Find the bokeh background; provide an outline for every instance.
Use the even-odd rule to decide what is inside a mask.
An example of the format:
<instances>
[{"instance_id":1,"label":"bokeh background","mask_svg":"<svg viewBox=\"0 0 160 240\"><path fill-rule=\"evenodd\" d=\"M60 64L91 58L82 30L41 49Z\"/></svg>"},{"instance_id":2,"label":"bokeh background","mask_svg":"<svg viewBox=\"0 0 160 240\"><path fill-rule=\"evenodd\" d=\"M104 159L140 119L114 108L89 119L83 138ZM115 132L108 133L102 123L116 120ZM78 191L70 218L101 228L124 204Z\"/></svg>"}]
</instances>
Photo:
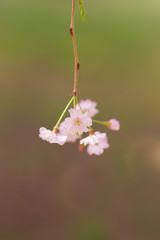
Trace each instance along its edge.
<instances>
[{"instance_id":1,"label":"bokeh background","mask_svg":"<svg viewBox=\"0 0 160 240\"><path fill-rule=\"evenodd\" d=\"M25 0L0 0L0 137L0 239L5 240L107 240L160 240L160 111L160 4L158 0L118 0L84 1L86 12L86 20L83 24L77 6L75 19L77 43L81 70L79 74L79 99L89 98L98 102L99 114L96 119L107 120L114 117L121 121L121 132L112 132L96 124L95 129L102 131L107 131L111 147L100 157L86 155L86 150L81 153L77 152L78 144L67 144L63 147L52 145L40 140L38 136L38 131L41 126L52 128L68 101L73 87L73 72L74 64L72 42L69 33L71 6L71 0Z\"/></svg>"}]
</instances>

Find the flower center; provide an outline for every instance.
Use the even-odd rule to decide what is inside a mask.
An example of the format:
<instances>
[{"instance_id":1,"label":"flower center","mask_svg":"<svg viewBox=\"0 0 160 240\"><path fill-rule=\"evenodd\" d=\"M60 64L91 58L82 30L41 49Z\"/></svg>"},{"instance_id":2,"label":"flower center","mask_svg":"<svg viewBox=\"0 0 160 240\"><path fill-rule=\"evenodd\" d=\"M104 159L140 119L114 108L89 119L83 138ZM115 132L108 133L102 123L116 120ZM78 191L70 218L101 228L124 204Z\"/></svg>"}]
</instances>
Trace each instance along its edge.
<instances>
[{"instance_id":1,"label":"flower center","mask_svg":"<svg viewBox=\"0 0 160 240\"><path fill-rule=\"evenodd\" d=\"M81 121L78 117L74 119L74 121L75 125L76 125L80 126L81 122Z\"/></svg>"},{"instance_id":2,"label":"flower center","mask_svg":"<svg viewBox=\"0 0 160 240\"><path fill-rule=\"evenodd\" d=\"M89 112L89 109L86 108L84 109L83 110L84 113Z\"/></svg>"}]
</instances>

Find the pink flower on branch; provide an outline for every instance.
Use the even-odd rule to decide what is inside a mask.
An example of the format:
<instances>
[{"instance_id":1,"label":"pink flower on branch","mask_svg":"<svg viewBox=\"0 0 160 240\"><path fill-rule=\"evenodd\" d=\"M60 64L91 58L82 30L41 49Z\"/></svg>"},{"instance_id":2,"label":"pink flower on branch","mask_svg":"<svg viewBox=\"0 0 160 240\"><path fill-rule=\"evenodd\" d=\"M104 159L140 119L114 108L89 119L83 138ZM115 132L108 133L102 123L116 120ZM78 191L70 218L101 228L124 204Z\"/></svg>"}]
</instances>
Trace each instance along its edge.
<instances>
[{"instance_id":1,"label":"pink flower on branch","mask_svg":"<svg viewBox=\"0 0 160 240\"><path fill-rule=\"evenodd\" d=\"M84 112L88 112L88 116L91 118L95 116L99 111L96 109L97 103L93 101L92 101L89 99L85 100L81 100L80 102L80 106L79 108L79 105L76 105L76 109L79 110L81 107L83 111Z\"/></svg>"},{"instance_id":2,"label":"pink flower on branch","mask_svg":"<svg viewBox=\"0 0 160 240\"><path fill-rule=\"evenodd\" d=\"M39 131L39 137L44 140L50 143L56 143L60 145L64 145L65 141L66 143L67 137L68 136L62 136L59 134L57 134L55 130L52 131L47 129L43 127L41 127Z\"/></svg>"},{"instance_id":3,"label":"pink flower on branch","mask_svg":"<svg viewBox=\"0 0 160 240\"><path fill-rule=\"evenodd\" d=\"M104 151L104 149L106 149L110 147L110 145L108 143L108 139L106 135L106 133L101 133L97 131L98 132L92 133L87 137L81 140L80 143L80 144L84 144L84 146L88 145L87 150L88 154L90 155L94 154L97 155L101 155Z\"/></svg>"},{"instance_id":4,"label":"pink flower on branch","mask_svg":"<svg viewBox=\"0 0 160 240\"><path fill-rule=\"evenodd\" d=\"M89 127L92 125L92 121L90 117L88 117L88 113L83 113L81 112L83 111L79 110L69 109L70 117L66 118L64 121L64 129L69 133L73 135L79 133L77 134L81 135L85 132L87 132L89 131L88 128Z\"/></svg>"},{"instance_id":5,"label":"pink flower on branch","mask_svg":"<svg viewBox=\"0 0 160 240\"><path fill-rule=\"evenodd\" d=\"M78 149L80 152L83 151L84 147L87 146L87 151L89 155L95 154L96 155L101 155L105 149L109 148L108 137L107 139L106 133L95 132L91 128L92 122L106 126L110 129L116 131L120 129L120 125L119 121L115 119L111 119L108 121L103 121L92 119L99 111L97 109L97 103L88 99L79 101L77 97L78 93L77 84L78 76L78 72L80 69L80 64L78 59L76 43L74 27L75 4L76 0L72 0L72 9L70 30L70 34L72 38L73 42L74 58L75 62L74 71L74 81L73 92L70 94L71 98L66 106L63 111L54 127L53 131L47 129L43 127L39 129L39 137L44 140L50 143L56 143L62 146L66 142L74 142L78 139L80 139L80 144ZM84 21L85 17L83 2L79 0L78 3L80 7L80 11ZM63 121L63 119L71 104L73 102L73 109L69 109L70 116ZM89 136L83 139L82 138L82 134L89 131Z\"/></svg>"},{"instance_id":6,"label":"pink flower on branch","mask_svg":"<svg viewBox=\"0 0 160 240\"><path fill-rule=\"evenodd\" d=\"M67 138L66 142L74 143L79 137L77 134L71 134L71 132L68 132L66 128L65 129L65 125L66 127L65 122L62 122L59 127L58 130L59 128L59 134L62 136L67 136Z\"/></svg>"}]
</instances>

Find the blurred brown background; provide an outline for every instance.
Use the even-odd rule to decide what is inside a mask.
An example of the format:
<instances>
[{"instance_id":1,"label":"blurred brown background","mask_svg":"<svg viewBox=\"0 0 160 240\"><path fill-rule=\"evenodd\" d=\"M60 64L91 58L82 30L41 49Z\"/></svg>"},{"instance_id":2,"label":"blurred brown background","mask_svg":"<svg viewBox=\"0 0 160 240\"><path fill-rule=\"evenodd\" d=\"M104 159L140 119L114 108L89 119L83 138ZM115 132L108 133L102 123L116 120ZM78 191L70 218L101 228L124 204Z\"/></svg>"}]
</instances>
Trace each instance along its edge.
<instances>
[{"instance_id":1,"label":"blurred brown background","mask_svg":"<svg viewBox=\"0 0 160 240\"><path fill-rule=\"evenodd\" d=\"M107 120L114 117L121 121L121 132L112 132L95 125L96 130L107 131L111 147L100 157L88 156L85 151L81 153L77 152L78 144L67 144L63 147L49 144L40 140L38 136L38 131L41 126L52 128L69 99L73 84L73 56L72 41L68 32L70 23L71 1L1 0L0 5L0 141L0 239L5 240L112 240L156 240L160 239L160 148L160 10L160 4L158 0L143 1L139 0L100 1L92 0L84 1L86 12L86 23L82 22L78 9L76 7L76 33L79 57L81 64L81 70L79 74L79 99L89 98L98 102L99 120Z\"/></svg>"}]
</instances>

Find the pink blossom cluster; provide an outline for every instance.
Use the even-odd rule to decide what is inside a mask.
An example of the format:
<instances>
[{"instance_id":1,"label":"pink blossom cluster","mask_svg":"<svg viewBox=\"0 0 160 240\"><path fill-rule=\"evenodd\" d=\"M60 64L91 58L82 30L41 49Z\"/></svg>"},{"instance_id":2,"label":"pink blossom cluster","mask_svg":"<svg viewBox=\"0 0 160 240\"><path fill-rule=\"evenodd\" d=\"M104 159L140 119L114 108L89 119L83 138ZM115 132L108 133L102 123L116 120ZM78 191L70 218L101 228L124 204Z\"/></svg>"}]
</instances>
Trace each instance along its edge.
<instances>
[{"instance_id":1,"label":"pink blossom cluster","mask_svg":"<svg viewBox=\"0 0 160 240\"><path fill-rule=\"evenodd\" d=\"M56 143L60 145L64 145L67 141L73 143L79 140L79 151L82 151L85 146L87 146L87 151L89 155L95 154L96 155L101 155L104 151L104 149L108 149L110 145L109 146L108 139L106 133L101 133L97 131L95 133L94 131L91 127L94 121L93 117L99 112L96 107L97 107L97 103L88 99L86 100L81 100L80 103L75 106L75 109L71 108L69 111L70 117L65 118L63 122L62 121L58 127L59 128L54 128L53 131L47 129L43 127L40 128L39 133L39 137L44 140L50 143ZM102 125L106 126L110 129L116 131L120 129L120 124L118 120L114 119L109 119L111 120L102 122ZM83 138L83 133L89 133L87 137Z\"/></svg>"}]
</instances>

